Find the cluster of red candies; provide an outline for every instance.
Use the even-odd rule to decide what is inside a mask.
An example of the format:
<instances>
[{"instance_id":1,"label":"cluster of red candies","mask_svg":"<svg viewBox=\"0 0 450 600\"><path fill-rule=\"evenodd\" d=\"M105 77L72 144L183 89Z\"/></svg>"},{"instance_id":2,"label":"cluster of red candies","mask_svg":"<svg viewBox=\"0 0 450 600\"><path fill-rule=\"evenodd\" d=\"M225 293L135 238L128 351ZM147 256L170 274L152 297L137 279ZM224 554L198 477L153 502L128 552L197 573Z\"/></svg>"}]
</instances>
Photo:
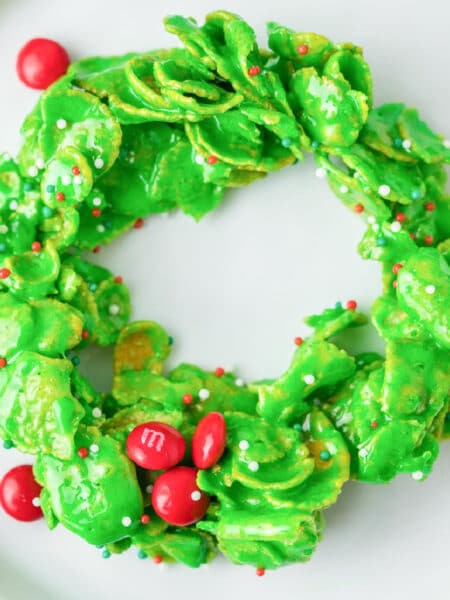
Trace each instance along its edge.
<instances>
[{"instance_id":1,"label":"cluster of red candies","mask_svg":"<svg viewBox=\"0 0 450 600\"><path fill-rule=\"evenodd\" d=\"M142 424L133 429L127 438L127 454L134 463L143 469L155 471L164 470L155 480L151 494L151 503L156 514L172 525L187 526L201 519L208 509L210 498L198 488L196 481L198 470L211 468L219 461L225 449L227 432L224 416L218 412L211 412L201 419L196 428L191 443L191 458L195 467L187 466L177 466L183 460L186 450L186 441L182 434L172 426L158 422L150 422Z\"/></svg>"}]
</instances>

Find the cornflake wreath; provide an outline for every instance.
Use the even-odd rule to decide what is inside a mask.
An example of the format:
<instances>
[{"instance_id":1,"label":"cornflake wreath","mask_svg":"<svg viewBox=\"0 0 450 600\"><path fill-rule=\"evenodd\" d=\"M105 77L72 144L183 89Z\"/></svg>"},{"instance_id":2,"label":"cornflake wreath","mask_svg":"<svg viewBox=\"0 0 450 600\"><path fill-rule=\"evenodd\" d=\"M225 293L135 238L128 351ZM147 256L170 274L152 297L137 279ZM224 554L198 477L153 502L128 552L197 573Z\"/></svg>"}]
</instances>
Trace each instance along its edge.
<instances>
[{"instance_id":1,"label":"cornflake wreath","mask_svg":"<svg viewBox=\"0 0 450 600\"><path fill-rule=\"evenodd\" d=\"M273 22L268 24L268 51L258 49L253 30L237 16L220 10L209 15L201 28L194 20L172 15L166 19L166 29L180 38L185 47L107 58L87 58L78 62L43 94L21 129L25 140L16 161L2 154L0 168L0 432L5 445L36 456L35 476L42 488L39 500L50 529L59 523L103 550L104 558L136 546L140 556L198 567L220 549L233 563L255 565L259 572L310 558L322 533L323 509L335 502L345 480L383 483L404 472L421 481L430 473L441 439L450 433L448 414L450 323L450 201L444 190L450 143L431 131L414 110L397 103L372 108L372 79L361 49L349 43L335 44L319 34L294 32ZM372 305L372 321L386 344L385 358L371 351L353 357L331 341L341 331L367 322L352 300L305 319L314 332L306 340L299 339L290 367L278 379L248 384L220 368L212 372L184 363L165 376L162 369L172 341L160 324L144 321L130 323L129 294L121 279L82 257L82 250L95 251L150 215L179 208L197 220L219 204L227 187L241 186L301 159L310 151L336 195L369 223L358 250L363 258L382 261L383 293ZM111 394L99 394L77 369L79 351L91 344L114 345L114 380Z\"/></svg>"}]
</instances>

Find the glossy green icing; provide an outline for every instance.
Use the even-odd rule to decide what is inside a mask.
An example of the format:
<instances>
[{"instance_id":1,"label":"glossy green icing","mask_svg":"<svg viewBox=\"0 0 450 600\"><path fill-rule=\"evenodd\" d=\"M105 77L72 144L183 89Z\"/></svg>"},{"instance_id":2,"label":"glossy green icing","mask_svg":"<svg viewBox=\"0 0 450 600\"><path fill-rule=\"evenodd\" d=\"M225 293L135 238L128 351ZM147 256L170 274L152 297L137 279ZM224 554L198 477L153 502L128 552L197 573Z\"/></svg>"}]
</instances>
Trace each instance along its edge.
<instances>
[{"instance_id":1,"label":"glossy green icing","mask_svg":"<svg viewBox=\"0 0 450 600\"><path fill-rule=\"evenodd\" d=\"M37 455L36 477L43 486L41 504L50 528L62 524L92 544L107 545L107 555L138 547L141 557L158 557L196 567L211 559L217 546L232 562L270 568L309 559L322 535L324 509L334 502L347 478L383 483L406 471L419 481L430 473L442 437L450 437L449 397L450 207L444 164L450 162L450 146L403 103L373 107L372 75L360 48L312 33L298 33L272 22L268 26L269 53L259 48L253 30L239 16L216 10L200 27L193 19L170 15L165 28L179 37L185 47L112 57L85 58L71 65L68 74L48 89L22 124L24 142L16 161L4 153L0 159L0 358L0 436L21 451ZM88 262L80 253L111 241L131 227L137 218L178 208L197 220L220 203L226 188L243 185L303 158L310 151L340 201L367 220L367 229L358 248L361 257L382 262L383 291L372 307L372 321L386 344L385 358L370 352L353 357L339 346L339 333L367 322L359 311L337 305L305 320L313 331L296 350L289 368L276 379L244 383L232 373L218 374L187 363L165 372L171 341L163 327L151 321L130 322L130 292L108 270ZM197 422L212 410L224 413L228 430L226 451L216 466L198 473L198 484L212 499L203 521L186 528L171 527L153 513L148 488L158 474L135 468L125 455L128 432L145 421L160 421L180 429L189 445ZM99 394L77 369L78 352L90 344L114 345L114 380L110 394ZM144 508L151 522L140 523ZM183 464L192 464L188 447ZM85 459L78 454L80 447L89 450Z\"/></svg>"}]
</instances>

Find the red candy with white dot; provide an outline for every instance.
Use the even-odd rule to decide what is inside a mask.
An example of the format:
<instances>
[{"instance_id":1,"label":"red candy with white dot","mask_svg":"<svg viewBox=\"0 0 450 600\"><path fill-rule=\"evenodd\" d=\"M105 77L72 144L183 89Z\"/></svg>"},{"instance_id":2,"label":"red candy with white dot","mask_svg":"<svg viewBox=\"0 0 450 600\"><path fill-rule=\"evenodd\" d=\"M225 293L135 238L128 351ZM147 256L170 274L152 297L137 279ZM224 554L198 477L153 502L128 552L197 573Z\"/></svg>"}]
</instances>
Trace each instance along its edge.
<instances>
[{"instance_id":1,"label":"red candy with white dot","mask_svg":"<svg viewBox=\"0 0 450 600\"><path fill-rule=\"evenodd\" d=\"M5 512L13 518L19 521L28 522L36 520L42 517L42 512L39 502L39 498L42 487L36 482L31 465L22 465L14 468L5 474L0 484L0 503Z\"/></svg>"},{"instance_id":2,"label":"red candy with white dot","mask_svg":"<svg viewBox=\"0 0 450 600\"><path fill-rule=\"evenodd\" d=\"M140 425L133 429L128 437L126 446L129 458L136 464L143 468L147 469L156 470L167 469L177 464L183 459L186 447L186 443L184 437L178 430L171 426L160 422L149 422Z\"/></svg>"},{"instance_id":3,"label":"red candy with white dot","mask_svg":"<svg viewBox=\"0 0 450 600\"><path fill-rule=\"evenodd\" d=\"M219 461L225 449L227 434L226 424L224 416L218 412L211 412L201 419L196 427L192 441L192 447L191 449L192 459L196 467L200 469L206 469L210 468Z\"/></svg>"},{"instance_id":4,"label":"red candy with white dot","mask_svg":"<svg viewBox=\"0 0 450 600\"><path fill-rule=\"evenodd\" d=\"M47 88L58 79L65 74L70 63L69 57L66 50L57 42L46 38L34 38L27 42L21 49L18 54L16 64L16 68L19 79L27 86L36 89L42 90Z\"/></svg>"},{"instance_id":5,"label":"red candy with white dot","mask_svg":"<svg viewBox=\"0 0 450 600\"><path fill-rule=\"evenodd\" d=\"M167 471L158 477L153 487L151 500L153 508L158 516L170 524L178 526L186 526L194 523L200 520L205 514L208 508L210 500L209 496L200 491L196 482L197 474L197 470L193 468L184 466L178 466Z\"/></svg>"}]
</instances>

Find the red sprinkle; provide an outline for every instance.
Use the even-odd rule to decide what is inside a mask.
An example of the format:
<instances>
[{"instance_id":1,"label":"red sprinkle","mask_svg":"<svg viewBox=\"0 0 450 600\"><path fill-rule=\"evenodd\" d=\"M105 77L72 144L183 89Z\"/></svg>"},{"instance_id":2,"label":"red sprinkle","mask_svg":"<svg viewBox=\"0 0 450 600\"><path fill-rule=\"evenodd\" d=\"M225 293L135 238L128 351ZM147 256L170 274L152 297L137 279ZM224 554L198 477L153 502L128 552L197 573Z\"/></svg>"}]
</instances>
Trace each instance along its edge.
<instances>
[{"instance_id":1,"label":"red sprinkle","mask_svg":"<svg viewBox=\"0 0 450 600\"><path fill-rule=\"evenodd\" d=\"M426 235L424 238L424 243L427 245L432 245L434 241L434 237L431 235Z\"/></svg>"},{"instance_id":2,"label":"red sprinkle","mask_svg":"<svg viewBox=\"0 0 450 600\"><path fill-rule=\"evenodd\" d=\"M414 240L416 237L415 233L414 232L410 232L409 234L410 238Z\"/></svg>"},{"instance_id":3,"label":"red sprinkle","mask_svg":"<svg viewBox=\"0 0 450 600\"><path fill-rule=\"evenodd\" d=\"M398 274L399 270L404 267L402 263L395 263L392 268L392 272L395 274Z\"/></svg>"},{"instance_id":4,"label":"red sprinkle","mask_svg":"<svg viewBox=\"0 0 450 600\"><path fill-rule=\"evenodd\" d=\"M364 206L361 204L356 204L354 207L354 211L357 213L362 213L364 210Z\"/></svg>"},{"instance_id":5,"label":"red sprinkle","mask_svg":"<svg viewBox=\"0 0 450 600\"><path fill-rule=\"evenodd\" d=\"M346 308L349 310L355 310L357 307L357 302L354 300L348 300L346 303Z\"/></svg>"},{"instance_id":6,"label":"red sprinkle","mask_svg":"<svg viewBox=\"0 0 450 600\"><path fill-rule=\"evenodd\" d=\"M261 68L258 66L253 66L249 68L248 71L249 76L256 76L260 74L261 72Z\"/></svg>"},{"instance_id":7,"label":"red sprinkle","mask_svg":"<svg viewBox=\"0 0 450 600\"><path fill-rule=\"evenodd\" d=\"M303 340L304 341L302 337L296 337L294 340L295 345L299 346L303 344Z\"/></svg>"},{"instance_id":8,"label":"red sprinkle","mask_svg":"<svg viewBox=\"0 0 450 600\"><path fill-rule=\"evenodd\" d=\"M211 155L209 156L208 156L206 160L207 164L212 165L216 164L218 160L217 156Z\"/></svg>"},{"instance_id":9,"label":"red sprinkle","mask_svg":"<svg viewBox=\"0 0 450 600\"><path fill-rule=\"evenodd\" d=\"M187 405L191 404L193 400L193 396L190 394L184 394L182 399L184 404L188 404Z\"/></svg>"},{"instance_id":10,"label":"red sprinkle","mask_svg":"<svg viewBox=\"0 0 450 600\"><path fill-rule=\"evenodd\" d=\"M145 525L149 523L150 521L150 516L146 514L143 514L140 519L140 522Z\"/></svg>"},{"instance_id":11,"label":"red sprinkle","mask_svg":"<svg viewBox=\"0 0 450 600\"><path fill-rule=\"evenodd\" d=\"M89 336L89 332L87 330L83 330L81 334L82 339L87 339Z\"/></svg>"},{"instance_id":12,"label":"red sprinkle","mask_svg":"<svg viewBox=\"0 0 450 600\"><path fill-rule=\"evenodd\" d=\"M92 216L96 218L101 216L102 212L101 209L97 208L94 208L91 212Z\"/></svg>"},{"instance_id":13,"label":"red sprinkle","mask_svg":"<svg viewBox=\"0 0 450 600\"><path fill-rule=\"evenodd\" d=\"M11 273L11 271L7 268L4 268L0 269L0 279L5 279L9 277Z\"/></svg>"},{"instance_id":14,"label":"red sprinkle","mask_svg":"<svg viewBox=\"0 0 450 600\"><path fill-rule=\"evenodd\" d=\"M42 248L42 246L40 242L38 241L36 241L32 243L31 248L33 252L39 252Z\"/></svg>"},{"instance_id":15,"label":"red sprinkle","mask_svg":"<svg viewBox=\"0 0 450 600\"><path fill-rule=\"evenodd\" d=\"M73 166L71 170L74 176L75 175L80 175L80 170L78 166Z\"/></svg>"},{"instance_id":16,"label":"red sprinkle","mask_svg":"<svg viewBox=\"0 0 450 600\"><path fill-rule=\"evenodd\" d=\"M402 223L406 221L406 215L403 213L398 213L395 218L398 222Z\"/></svg>"},{"instance_id":17,"label":"red sprinkle","mask_svg":"<svg viewBox=\"0 0 450 600\"><path fill-rule=\"evenodd\" d=\"M144 223L144 219L142 218L138 218L135 222L133 226L135 229L139 229L143 227Z\"/></svg>"},{"instance_id":18,"label":"red sprinkle","mask_svg":"<svg viewBox=\"0 0 450 600\"><path fill-rule=\"evenodd\" d=\"M7 363L7 361L4 357L0 357L0 368L2 368L6 367Z\"/></svg>"},{"instance_id":19,"label":"red sprinkle","mask_svg":"<svg viewBox=\"0 0 450 600\"><path fill-rule=\"evenodd\" d=\"M114 282L118 284L122 284L123 283L123 279L122 276L117 276L114 278Z\"/></svg>"},{"instance_id":20,"label":"red sprinkle","mask_svg":"<svg viewBox=\"0 0 450 600\"><path fill-rule=\"evenodd\" d=\"M65 194L62 192L57 192L56 195L56 200L60 202L64 201L65 199Z\"/></svg>"},{"instance_id":21,"label":"red sprinkle","mask_svg":"<svg viewBox=\"0 0 450 600\"><path fill-rule=\"evenodd\" d=\"M265 575L265 569L263 568L257 568L256 571L256 576L260 577Z\"/></svg>"},{"instance_id":22,"label":"red sprinkle","mask_svg":"<svg viewBox=\"0 0 450 600\"><path fill-rule=\"evenodd\" d=\"M425 210L430 211L430 212L435 210L436 206L435 203L431 202L426 202L424 206Z\"/></svg>"},{"instance_id":23,"label":"red sprinkle","mask_svg":"<svg viewBox=\"0 0 450 600\"><path fill-rule=\"evenodd\" d=\"M155 564L159 564L163 562L163 558L159 555L157 555L153 557L153 561Z\"/></svg>"},{"instance_id":24,"label":"red sprinkle","mask_svg":"<svg viewBox=\"0 0 450 600\"><path fill-rule=\"evenodd\" d=\"M376 429L378 426L378 422L376 421L372 421L370 425L371 428Z\"/></svg>"},{"instance_id":25,"label":"red sprinkle","mask_svg":"<svg viewBox=\"0 0 450 600\"><path fill-rule=\"evenodd\" d=\"M309 49L308 45L304 44L302 44L298 46L297 51L300 55L305 55L308 53Z\"/></svg>"},{"instance_id":26,"label":"red sprinkle","mask_svg":"<svg viewBox=\"0 0 450 600\"><path fill-rule=\"evenodd\" d=\"M92 251L92 252L96 254L100 252L101 247L98 245L94 247Z\"/></svg>"},{"instance_id":27,"label":"red sprinkle","mask_svg":"<svg viewBox=\"0 0 450 600\"><path fill-rule=\"evenodd\" d=\"M89 450L85 447L80 447L77 452L80 458L85 459L89 454Z\"/></svg>"},{"instance_id":28,"label":"red sprinkle","mask_svg":"<svg viewBox=\"0 0 450 600\"><path fill-rule=\"evenodd\" d=\"M215 375L218 377L222 377L225 373L225 371L223 367L217 367L215 370Z\"/></svg>"},{"instance_id":29,"label":"red sprinkle","mask_svg":"<svg viewBox=\"0 0 450 600\"><path fill-rule=\"evenodd\" d=\"M397 288L398 284L398 281L396 280L394 280L392 284L394 288Z\"/></svg>"}]
</instances>

